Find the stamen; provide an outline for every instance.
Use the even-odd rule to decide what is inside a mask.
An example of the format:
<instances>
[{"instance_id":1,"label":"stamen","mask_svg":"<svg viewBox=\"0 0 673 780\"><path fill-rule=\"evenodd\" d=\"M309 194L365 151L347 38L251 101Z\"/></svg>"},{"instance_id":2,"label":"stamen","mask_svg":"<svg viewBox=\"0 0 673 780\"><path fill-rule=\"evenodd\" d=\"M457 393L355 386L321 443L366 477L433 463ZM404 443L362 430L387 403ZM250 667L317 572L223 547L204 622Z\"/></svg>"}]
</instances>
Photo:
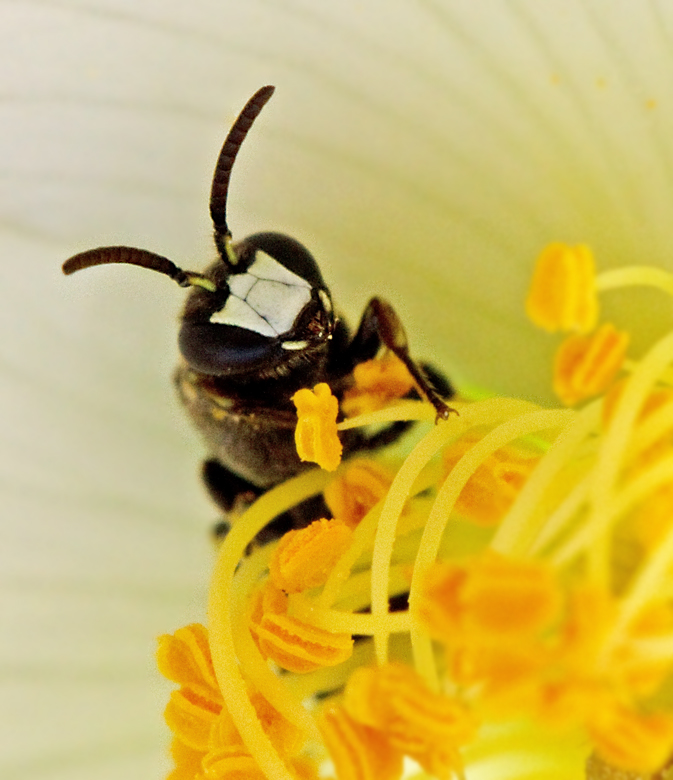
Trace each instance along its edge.
<instances>
[{"instance_id":1,"label":"stamen","mask_svg":"<svg viewBox=\"0 0 673 780\"><path fill-rule=\"evenodd\" d=\"M320 382L313 390L301 389L291 398L297 408L298 420L295 436L297 451L302 460L315 462L327 471L333 471L340 465L342 446L337 434L336 421L339 411L337 398L332 395L329 385Z\"/></svg>"},{"instance_id":2,"label":"stamen","mask_svg":"<svg viewBox=\"0 0 673 780\"><path fill-rule=\"evenodd\" d=\"M442 778L462 770L460 747L473 739L478 721L463 704L447 696L435 694L427 688L419 675L406 665L395 663L377 667L360 668L352 674L346 687L343 706L353 720L381 732L389 741L392 747L413 758L431 775Z\"/></svg>"},{"instance_id":3,"label":"stamen","mask_svg":"<svg viewBox=\"0 0 673 780\"><path fill-rule=\"evenodd\" d=\"M578 335L567 338L559 348L556 355L554 369L554 391L565 405L573 405L581 401L605 392L623 365L629 340L628 334L617 331L610 323L605 323L599 329L589 336Z\"/></svg>"},{"instance_id":4,"label":"stamen","mask_svg":"<svg viewBox=\"0 0 673 780\"><path fill-rule=\"evenodd\" d=\"M373 359L356 365L353 374L355 384L354 388L346 391L342 403L342 410L346 416L351 417L381 409L391 402L408 394L414 386L414 380L406 367L398 357L391 352L387 352L382 357Z\"/></svg>"},{"instance_id":5,"label":"stamen","mask_svg":"<svg viewBox=\"0 0 673 780\"><path fill-rule=\"evenodd\" d=\"M444 779L480 774L480 761L504 777L527 775L522 756L545 777L583 777L588 756L589 778L607 778L605 766L638 777L660 773L673 752L673 472L673 331L637 359L623 360L629 336L604 323L587 335L596 289L651 283L673 292L669 277L628 269L594 276L589 250L556 246L541 257L542 288L558 277L562 301L550 297L554 327L579 330L561 347L557 380L565 403L599 396L579 409L545 409L521 400L497 398L459 403L460 415L433 427L434 411L427 403L383 396L372 377L385 375L380 360L364 368L367 377L349 400L358 414L336 425L336 400L326 385L298 392L298 448L302 456L336 469L339 461L337 431L401 420L426 421L426 429L401 465L378 451L345 463L333 477L316 468L267 492L237 519L221 547L211 588L209 630L194 624L160 640L159 664L163 674L178 684L165 715L174 732L175 780L220 777L315 780L330 759L340 780L399 780L404 756L419 762L426 776ZM276 516L322 492L333 515L286 534L278 543L246 551L260 530ZM613 381L622 366L626 378Z\"/></svg>"},{"instance_id":6,"label":"stamen","mask_svg":"<svg viewBox=\"0 0 673 780\"><path fill-rule=\"evenodd\" d=\"M673 738L673 717L662 713L638 713L616 704L611 708L597 707L595 714L588 725L588 730L599 754L605 760L611 764L626 770L641 773L649 773L657 771L669 757Z\"/></svg>"},{"instance_id":7,"label":"stamen","mask_svg":"<svg viewBox=\"0 0 673 780\"><path fill-rule=\"evenodd\" d=\"M583 244L573 247L558 243L549 245L538 258L526 304L526 313L533 323L550 332L562 331L567 332L576 331L582 333L588 332L594 328L598 315L598 304L595 287L595 266L593 256L589 248Z\"/></svg>"},{"instance_id":8,"label":"stamen","mask_svg":"<svg viewBox=\"0 0 673 780\"><path fill-rule=\"evenodd\" d=\"M271 582L285 593L296 593L323 585L337 561L347 550L351 542L352 532L345 523L336 519L322 519L314 522L305 529L285 533L270 562L269 571Z\"/></svg>"},{"instance_id":9,"label":"stamen","mask_svg":"<svg viewBox=\"0 0 673 780\"><path fill-rule=\"evenodd\" d=\"M329 706L324 709L319 719L319 726L326 746L334 763L339 780L399 780L402 774L403 764L403 754L392 746L384 733L357 722L351 718L343 707Z\"/></svg>"},{"instance_id":10,"label":"stamen","mask_svg":"<svg viewBox=\"0 0 673 780\"><path fill-rule=\"evenodd\" d=\"M287 613L288 597L269 583L258 592L253 608L250 623L250 629L264 657L272 660L282 668L297 673L305 673L323 666L335 666L347 660L352 652L353 640L350 634L341 634L316 627L292 617Z\"/></svg>"},{"instance_id":11,"label":"stamen","mask_svg":"<svg viewBox=\"0 0 673 780\"><path fill-rule=\"evenodd\" d=\"M535 454L510 446L506 446L488 456L471 475L460 494L455 504L455 510L460 514L480 525L491 526L498 523L512 504L540 459ZM448 473L474 445L479 439L468 436L457 441L444 451L443 461Z\"/></svg>"},{"instance_id":12,"label":"stamen","mask_svg":"<svg viewBox=\"0 0 673 780\"><path fill-rule=\"evenodd\" d=\"M334 516L340 518L349 528L355 528L366 514L384 497L394 478L394 471L370 459L359 458L349 462L344 470L333 479L327 486L324 494L326 503Z\"/></svg>"}]
</instances>

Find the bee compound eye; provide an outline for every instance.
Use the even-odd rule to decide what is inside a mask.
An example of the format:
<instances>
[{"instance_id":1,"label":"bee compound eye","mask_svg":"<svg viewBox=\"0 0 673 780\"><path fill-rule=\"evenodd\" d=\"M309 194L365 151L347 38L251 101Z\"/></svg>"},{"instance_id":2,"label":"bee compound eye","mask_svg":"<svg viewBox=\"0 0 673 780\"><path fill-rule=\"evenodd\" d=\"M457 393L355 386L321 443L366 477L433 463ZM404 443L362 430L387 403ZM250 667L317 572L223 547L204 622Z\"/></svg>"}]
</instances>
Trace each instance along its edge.
<instances>
[{"instance_id":1,"label":"bee compound eye","mask_svg":"<svg viewBox=\"0 0 673 780\"><path fill-rule=\"evenodd\" d=\"M214 376L236 376L255 372L272 365L282 358L282 350L278 339L267 337L246 329L231 325L203 322L183 322L179 335L179 346L181 353L191 368L202 373Z\"/></svg>"}]
</instances>

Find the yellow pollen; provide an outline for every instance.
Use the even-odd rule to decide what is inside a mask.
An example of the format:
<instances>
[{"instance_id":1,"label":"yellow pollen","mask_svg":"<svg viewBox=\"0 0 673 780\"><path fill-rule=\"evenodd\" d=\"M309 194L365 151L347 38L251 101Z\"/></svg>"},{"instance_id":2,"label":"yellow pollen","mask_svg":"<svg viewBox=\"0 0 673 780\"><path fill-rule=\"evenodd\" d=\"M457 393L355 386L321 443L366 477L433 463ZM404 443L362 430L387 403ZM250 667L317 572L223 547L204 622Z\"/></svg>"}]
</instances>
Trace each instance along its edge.
<instances>
[{"instance_id":1,"label":"yellow pollen","mask_svg":"<svg viewBox=\"0 0 673 780\"><path fill-rule=\"evenodd\" d=\"M456 511L479 525L492 526L498 523L512 504L540 459L515 447L509 446L498 450L486 458L467 481L455 504ZM443 453L443 461L448 473L479 439L468 437L464 437L451 444Z\"/></svg>"},{"instance_id":2,"label":"yellow pollen","mask_svg":"<svg viewBox=\"0 0 673 780\"><path fill-rule=\"evenodd\" d=\"M305 673L322 667L339 665L351 657L353 646L353 638L348 634L333 632L314 626L288 614L289 601L285 594L269 582L258 590L253 606L250 622L250 630L263 657L271 659L281 668L298 673Z\"/></svg>"},{"instance_id":3,"label":"yellow pollen","mask_svg":"<svg viewBox=\"0 0 673 780\"><path fill-rule=\"evenodd\" d=\"M337 398L332 395L329 385L320 382L313 390L303 389L296 392L292 398L297 409L298 421L295 436L297 451L301 460L314 462L327 471L334 471L341 461L342 446L337 434L336 421L339 411Z\"/></svg>"},{"instance_id":4,"label":"yellow pollen","mask_svg":"<svg viewBox=\"0 0 673 780\"><path fill-rule=\"evenodd\" d=\"M560 346L555 357L553 386L555 393L565 405L573 405L606 391L623 365L629 340L628 334L616 330L612 324L605 323L589 336L577 335L568 337Z\"/></svg>"},{"instance_id":5,"label":"yellow pollen","mask_svg":"<svg viewBox=\"0 0 673 780\"><path fill-rule=\"evenodd\" d=\"M320 519L301 530L291 531L284 535L269 564L270 579L275 587L287 593L296 593L323 585L335 564L351 545L352 532L346 524L336 519Z\"/></svg>"},{"instance_id":6,"label":"yellow pollen","mask_svg":"<svg viewBox=\"0 0 673 780\"><path fill-rule=\"evenodd\" d=\"M342 404L342 409L345 415L350 417L378 410L386 406L392 401L408 394L414 386L414 382L406 367L397 356L390 352L385 352L382 357L373 359L356 365L353 374L355 386L345 392Z\"/></svg>"},{"instance_id":7,"label":"yellow pollen","mask_svg":"<svg viewBox=\"0 0 673 780\"><path fill-rule=\"evenodd\" d=\"M638 774L656 772L670 756L671 748L673 744L673 715L661 713L637 713L616 703L612 708L597 707L593 716L589 719L588 731L596 747L597 754L610 764Z\"/></svg>"},{"instance_id":8,"label":"yellow pollen","mask_svg":"<svg viewBox=\"0 0 673 780\"><path fill-rule=\"evenodd\" d=\"M160 637L157 658L160 671L171 680L179 683L181 687L172 693L165 714L166 722L174 736L170 751L176 766L170 776L171 780L194 780L213 777L233 780L244 777L264 779L264 775L252 754L246 746L233 720L224 705L224 701L213 673L207 630L201 624L192 624L170 635ZM258 692L251 690L250 701L265 733L278 752L292 763L302 750L305 741L299 729L285 718Z\"/></svg>"},{"instance_id":9,"label":"yellow pollen","mask_svg":"<svg viewBox=\"0 0 673 780\"><path fill-rule=\"evenodd\" d=\"M595 263L590 249L585 244L572 247L559 243L555 243L548 246L540 255L537 261L529 293L526 302L526 313L534 324L550 332L587 332L594 329L598 315L598 304L595 286Z\"/></svg>"},{"instance_id":10,"label":"yellow pollen","mask_svg":"<svg viewBox=\"0 0 673 780\"><path fill-rule=\"evenodd\" d=\"M462 703L448 696L433 693L416 672L404 664L390 663L377 668L363 667L352 674L348 682L344 698L344 707L353 720L377 730L387 737L392 747L413 758L432 776L449 778L453 772L461 771L460 747L471 740L476 732L477 720Z\"/></svg>"},{"instance_id":11,"label":"yellow pollen","mask_svg":"<svg viewBox=\"0 0 673 780\"><path fill-rule=\"evenodd\" d=\"M355 528L366 514L385 496L394 478L394 471L371 459L358 458L349 462L345 467L326 487L324 493L325 500L330 511L350 528Z\"/></svg>"},{"instance_id":12,"label":"yellow pollen","mask_svg":"<svg viewBox=\"0 0 673 780\"><path fill-rule=\"evenodd\" d=\"M362 724L351 718L344 708L333 704L324 708L319 718L319 727L331 758L336 768L338 780L399 780L402 774L403 764L403 754L392 746L384 733Z\"/></svg>"}]
</instances>

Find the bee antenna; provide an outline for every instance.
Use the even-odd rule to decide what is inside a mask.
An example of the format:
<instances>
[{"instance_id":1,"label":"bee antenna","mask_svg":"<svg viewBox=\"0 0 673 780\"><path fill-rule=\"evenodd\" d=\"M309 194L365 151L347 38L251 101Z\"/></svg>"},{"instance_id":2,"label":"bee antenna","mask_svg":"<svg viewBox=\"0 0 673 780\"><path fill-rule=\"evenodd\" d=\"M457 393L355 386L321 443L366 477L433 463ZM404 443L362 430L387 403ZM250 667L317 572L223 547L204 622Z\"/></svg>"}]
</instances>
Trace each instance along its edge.
<instances>
[{"instance_id":1,"label":"bee antenna","mask_svg":"<svg viewBox=\"0 0 673 780\"><path fill-rule=\"evenodd\" d=\"M215 241L222 258L236 265L237 259L230 245L231 234L226 219L226 209L228 189L232 168L238 152L251 126L275 90L275 86L263 86L248 101L231 128L224 142L216 164L211 188L210 205L210 212L214 227Z\"/></svg>"},{"instance_id":2,"label":"bee antenna","mask_svg":"<svg viewBox=\"0 0 673 780\"><path fill-rule=\"evenodd\" d=\"M149 251L123 246L111 246L93 249L77 254L66 260L62 267L63 273L69 275L83 269L98 265L113 264L117 263L135 265L167 275L182 287L200 286L214 293L217 289L216 285L209 279L198 273L182 270L167 258Z\"/></svg>"}]
</instances>

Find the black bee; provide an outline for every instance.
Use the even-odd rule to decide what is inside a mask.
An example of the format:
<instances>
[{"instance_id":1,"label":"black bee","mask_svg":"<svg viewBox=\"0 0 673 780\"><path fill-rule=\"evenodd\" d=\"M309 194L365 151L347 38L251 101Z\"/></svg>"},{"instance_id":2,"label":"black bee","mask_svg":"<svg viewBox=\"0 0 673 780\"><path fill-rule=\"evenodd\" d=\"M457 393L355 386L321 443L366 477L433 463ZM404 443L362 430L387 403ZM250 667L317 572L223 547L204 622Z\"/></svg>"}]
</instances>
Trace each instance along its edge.
<instances>
[{"instance_id":1,"label":"black bee","mask_svg":"<svg viewBox=\"0 0 673 780\"><path fill-rule=\"evenodd\" d=\"M183 404L211 453L202 470L209 492L226 514L239 511L267 489L311 466L299 460L294 443L296 412L290 399L296 390L326 381L339 399L352 383L353 368L385 348L399 357L410 371L420 394L434 405L438 419L447 418L451 410L442 399L453 392L445 378L425 365L424 370L411 358L402 324L390 304L376 296L369 301L354 336L335 313L330 292L314 259L304 246L287 235L270 232L256 233L233 245L226 217L228 185L235 157L251 125L275 89L265 85L249 100L225 139L216 164L210 196L210 211L219 258L202 273L181 270L169 259L145 250L121 246L95 248L71 257L62 265L65 275L96 265L123 262L163 273L184 287L191 287L183 313L178 343L183 358L174 379ZM357 430L343 432L344 454L380 447L397 439L409 424L395 423L369 436ZM272 537L314 518L319 510L314 505L275 524Z\"/></svg>"}]
</instances>

